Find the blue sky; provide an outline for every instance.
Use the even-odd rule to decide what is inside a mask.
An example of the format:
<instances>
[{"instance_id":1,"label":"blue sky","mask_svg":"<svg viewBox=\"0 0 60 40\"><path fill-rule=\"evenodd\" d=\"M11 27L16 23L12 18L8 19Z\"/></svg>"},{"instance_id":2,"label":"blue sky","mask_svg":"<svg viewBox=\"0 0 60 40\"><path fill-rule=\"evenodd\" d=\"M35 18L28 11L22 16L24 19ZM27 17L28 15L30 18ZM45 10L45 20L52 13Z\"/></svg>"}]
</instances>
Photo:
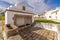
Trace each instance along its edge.
<instances>
[{"instance_id":1,"label":"blue sky","mask_svg":"<svg viewBox=\"0 0 60 40\"><path fill-rule=\"evenodd\" d=\"M17 3L21 2L27 5L31 11L35 12L42 13L46 10L55 9L56 7L60 7L60 0L0 0L0 8L6 8L10 6L11 5L13 5Z\"/></svg>"}]
</instances>

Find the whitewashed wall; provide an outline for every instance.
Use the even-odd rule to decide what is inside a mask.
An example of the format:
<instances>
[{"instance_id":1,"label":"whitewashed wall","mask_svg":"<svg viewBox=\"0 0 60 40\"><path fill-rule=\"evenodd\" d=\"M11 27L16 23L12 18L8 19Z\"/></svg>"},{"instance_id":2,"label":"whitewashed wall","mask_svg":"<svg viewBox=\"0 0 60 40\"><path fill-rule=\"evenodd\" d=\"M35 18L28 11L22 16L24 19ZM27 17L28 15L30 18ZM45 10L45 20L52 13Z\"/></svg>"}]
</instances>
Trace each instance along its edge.
<instances>
[{"instance_id":1,"label":"whitewashed wall","mask_svg":"<svg viewBox=\"0 0 60 40\"><path fill-rule=\"evenodd\" d=\"M5 24L14 24L14 19L13 21L14 14L24 15L28 16L26 15L32 15L32 22L34 22L34 15L32 14L22 13L9 11L6 11L5 16ZM18 3L13 6L8 7L7 9L10 10L22 11L26 12L30 12L31 13L27 6L21 3ZM23 10L23 6L25 6L26 10Z\"/></svg>"},{"instance_id":2,"label":"whitewashed wall","mask_svg":"<svg viewBox=\"0 0 60 40\"><path fill-rule=\"evenodd\" d=\"M59 11L57 12L57 16L55 11L57 10L55 10L47 11L45 14L45 16L47 20L51 20L55 21L60 22L60 13L60 9L58 9ZM48 17L51 16L51 18ZM57 18L56 19L56 17L57 17Z\"/></svg>"},{"instance_id":3,"label":"whitewashed wall","mask_svg":"<svg viewBox=\"0 0 60 40\"><path fill-rule=\"evenodd\" d=\"M51 16L51 11L49 11L45 13L45 15L46 19L50 20L52 19L48 17Z\"/></svg>"},{"instance_id":4,"label":"whitewashed wall","mask_svg":"<svg viewBox=\"0 0 60 40\"><path fill-rule=\"evenodd\" d=\"M32 12L28 9L30 8L25 5L21 3L18 3L13 6L8 7L7 9L14 10L21 11L21 10L29 12ZM25 10L23 10L23 6L25 6Z\"/></svg>"},{"instance_id":5,"label":"whitewashed wall","mask_svg":"<svg viewBox=\"0 0 60 40\"><path fill-rule=\"evenodd\" d=\"M13 24L15 22L13 21L14 13L12 12L8 12L8 10L5 14L5 24Z\"/></svg>"},{"instance_id":6,"label":"whitewashed wall","mask_svg":"<svg viewBox=\"0 0 60 40\"><path fill-rule=\"evenodd\" d=\"M5 16L5 24L14 24L14 22L13 18L15 14L22 15L27 15L25 16L29 15L32 15L32 22L34 22L34 15L31 14L21 13L16 12L6 11Z\"/></svg>"}]
</instances>

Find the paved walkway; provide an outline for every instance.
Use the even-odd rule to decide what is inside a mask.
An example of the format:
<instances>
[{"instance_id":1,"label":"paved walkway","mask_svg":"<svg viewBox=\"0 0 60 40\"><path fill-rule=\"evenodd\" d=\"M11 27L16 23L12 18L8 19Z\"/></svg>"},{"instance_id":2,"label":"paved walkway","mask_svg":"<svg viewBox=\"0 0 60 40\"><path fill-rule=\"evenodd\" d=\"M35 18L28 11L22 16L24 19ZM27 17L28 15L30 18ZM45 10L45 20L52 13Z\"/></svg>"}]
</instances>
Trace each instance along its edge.
<instances>
[{"instance_id":1,"label":"paved walkway","mask_svg":"<svg viewBox=\"0 0 60 40\"><path fill-rule=\"evenodd\" d=\"M44 29L39 28L35 27L29 27L27 28L22 30L18 30L18 31L17 35L11 36L7 39L9 40L58 40L57 37L57 33L55 33L55 32Z\"/></svg>"},{"instance_id":2,"label":"paved walkway","mask_svg":"<svg viewBox=\"0 0 60 40\"><path fill-rule=\"evenodd\" d=\"M0 40L4 40L1 28L0 26Z\"/></svg>"},{"instance_id":3,"label":"paved walkway","mask_svg":"<svg viewBox=\"0 0 60 40\"><path fill-rule=\"evenodd\" d=\"M58 40L60 40L60 29L58 32Z\"/></svg>"}]
</instances>

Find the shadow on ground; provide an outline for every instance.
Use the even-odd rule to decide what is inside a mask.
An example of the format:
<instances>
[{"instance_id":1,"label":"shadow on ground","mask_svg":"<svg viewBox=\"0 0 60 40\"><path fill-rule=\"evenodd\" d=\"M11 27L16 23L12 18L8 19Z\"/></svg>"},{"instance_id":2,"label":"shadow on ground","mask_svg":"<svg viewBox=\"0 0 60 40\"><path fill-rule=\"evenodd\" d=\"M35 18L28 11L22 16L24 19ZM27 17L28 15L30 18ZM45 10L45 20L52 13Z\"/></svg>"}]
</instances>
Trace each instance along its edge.
<instances>
[{"instance_id":1,"label":"shadow on ground","mask_svg":"<svg viewBox=\"0 0 60 40\"><path fill-rule=\"evenodd\" d=\"M12 37L10 40L12 39L12 40L57 40L57 34L54 32L53 31L49 31L50 30L43 29L39 27L27 27L27 28L20 30L18 29L16 34L9 37L9 38ZM17 37L16 35L18 35ZM13 33L15 33L13 32ZM19 37L18 37L19 36Z\"/></svg>"},{"instance_id":2,"label":"shadow on ground","mask_svg":"<svg viewBox=\"0 0 60 40\"><path fill-rule=\"evenodd\" d=\"M41 35L34 32L32 31L36 31L42 28L32 27L30 27L22 30L18 30L18 34L22 37L23 40L47 40L47 38Z\"/></svg>"},{"instance_id":3,"label":"shadow on ground","mask_svg":"<svg viewBox=\"0 0 60 40\"><path fill-rule=\"evenodd\" d=\"M21 39L19 39L19 40L47 40L47 38L40 34L40 33L38 34L39 33L33 32L38 30L40 31L40 30L44 30L38 27L27 27L27 28L20 30L19 29L17 30L18 32L15 35L12 35L10 37L15 36L15 35L19 35ZM14 40L16 40L15 38L12 38L12 40L14 39ZM41 31L42 32L42 31ZM11 40L11 39L10 39ZM17 40L18 40L18 39Z\"/></svg>"}]
</instances>

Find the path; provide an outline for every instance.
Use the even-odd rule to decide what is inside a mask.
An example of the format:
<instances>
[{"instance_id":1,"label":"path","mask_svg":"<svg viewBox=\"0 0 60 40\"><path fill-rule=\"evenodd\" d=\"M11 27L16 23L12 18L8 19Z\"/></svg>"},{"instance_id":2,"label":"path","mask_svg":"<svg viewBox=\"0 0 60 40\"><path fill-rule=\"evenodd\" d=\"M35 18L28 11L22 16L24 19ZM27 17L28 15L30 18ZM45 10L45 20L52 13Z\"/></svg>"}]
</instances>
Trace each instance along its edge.
<instances>
[{"instance_id":1,"label":"path","mask_svg":"<svg viewBox=\"0 0 60 40\"><path fill-rule=\"evenodd\" d=\"M8 39L11 40L58 40L57 37L57 33L54 32L49 30L38 28L40 27L29 27L27 28L22 30L18 30L18 31L17 35L10 36Z\"/></svg>"}]
</instances>

